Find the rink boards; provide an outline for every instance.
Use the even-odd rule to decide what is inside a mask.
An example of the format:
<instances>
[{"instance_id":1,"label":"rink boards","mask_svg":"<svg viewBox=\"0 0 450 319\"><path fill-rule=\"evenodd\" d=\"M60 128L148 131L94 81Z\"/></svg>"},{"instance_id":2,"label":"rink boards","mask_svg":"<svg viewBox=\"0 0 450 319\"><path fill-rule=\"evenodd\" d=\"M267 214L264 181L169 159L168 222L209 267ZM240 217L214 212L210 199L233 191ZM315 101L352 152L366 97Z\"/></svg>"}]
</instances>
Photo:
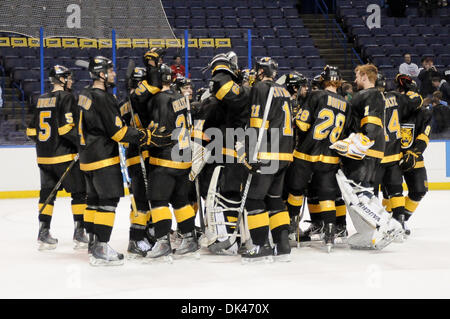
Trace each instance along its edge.
<instances>
[{"instance_id":1,"label":"rink boards","mask_svg":"<svg viewBox=\"0 0 450 319\"><path fill-rule=\"evenodd\" d=\"M38 197L40 185L39 182L39 170L36 161L36 154L34 146L2 146L0 149L0 198L19 198ZM450 140L439 140L437 141L431 141L424 154L425 164L427 170L429 186L429 190L450 190ZM64 196L68 194L60 191L59 196Z\"/></svg>"}]
</instances>

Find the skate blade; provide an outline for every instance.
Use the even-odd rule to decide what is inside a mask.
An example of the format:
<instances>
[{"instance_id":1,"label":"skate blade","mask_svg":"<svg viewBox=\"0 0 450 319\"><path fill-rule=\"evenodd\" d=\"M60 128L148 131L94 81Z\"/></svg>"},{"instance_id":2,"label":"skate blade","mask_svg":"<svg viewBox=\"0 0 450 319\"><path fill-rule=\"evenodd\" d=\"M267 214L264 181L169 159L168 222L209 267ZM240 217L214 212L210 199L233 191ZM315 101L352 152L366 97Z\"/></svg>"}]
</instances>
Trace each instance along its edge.
<instances>
[{"instance_id":1,"label":"skate blade","mask_svg":"<svg viewBox=\"0 0 450 319\"><path fill-rule=\"evenodd\" d=\"M90 261L90 265L95 267L100 266L119 266L124 264L124 259L119 260L109 261L102 259L95 258L94 256L90 256L89 261Z\"/></svg>"},{"instance_id":2,"label":"skate blade","mask_svg":"<svg viewBox=\"0 0 450 319\"><path fill-rule=\"evenodd\" d=\"M76 250L83 250L88 248L88 243L86 243L74 240L73 242L74 244L73 249Z\"/></svg>"},{"instance_id":3,"label":"skate blade","mask_svg":"<svg viewBox=\"0 0 450 319\"><path fill-rule=\"evenodd\" d=\"M321 245L323 245L323 240L313 240L309 241L300 241L297 246L298 247L315 247Z\"/></svg>"},{"instance_id":4,"label":"skate blade","mask_svg":"<svg viewBox=\"0 0 450 319\"><path fill-rule=\"evenodd\" d=\"M277 255L273 256L274 261L277 262L289 262L293 261L291 259L291 255L289 254L284 254L280 255Z\"/></svg>"},{"instance_id":5,"label":"skate blade","mask_svg":"<svg viewBox=\"0 0 450 319\"><path fill-rule=\"evenodd\" d=\"M325 246L327 253L331 253L333 249L334 245L332 244L326 244Z\"/></svg>"},{"instance_id":6,"label":"skate blade","mask_svg":"<svg viewBox=\"0 0 450 319\"><path fill-rule=\"evenodd\" d=\"M274 259L273 260L273 256L266 256L262 257L250 258L241 257L241 263L244 264L266 264L273 263Z\"/></svg>"},{"instance_id":7,"label":"skate blade","mask_svg":"<svg viewBox=\"0 0 450 319\"><path fill-rule=\"evenodd\" d=\"M144 263L163 263L172 264L173 262L173 258L172 254L170 254L168 255L156 257L146 257L143 259Z\"/></svg>"},{"instance_id":8,"label":"skate blade","mask_svg":"<svg viewBox=\"0 0 450 319\"><path fill-rule=\"evenodd\" d=\"M144 258L146 257L138 253L135 253L127 252L126 256L127 260L140 260Z\"/></svg>"},{"instance_id":9,"label":"skate blade","mask_svg":"<svg viewBox=\"0 0 450 319\"><path fill-rule=\"evenodd\" d=\"M57 243L55 244L50 244L39 241L38 242L38 251L41 251L52 250L56 249L57 245Z\"/></svg>"},{"instance_id":10,"label":"skate blade","mask_svg":"<svg viewBox=\"0 0 450 319\"><path fill-rule=\"evenodd\" d=\"M177 260L182 259L192 259L199 260L200 258L200 254L199 250L196 251L183 254L178 254L174 253L173 256L173 258Z\"/></svg>"}]
</instances>

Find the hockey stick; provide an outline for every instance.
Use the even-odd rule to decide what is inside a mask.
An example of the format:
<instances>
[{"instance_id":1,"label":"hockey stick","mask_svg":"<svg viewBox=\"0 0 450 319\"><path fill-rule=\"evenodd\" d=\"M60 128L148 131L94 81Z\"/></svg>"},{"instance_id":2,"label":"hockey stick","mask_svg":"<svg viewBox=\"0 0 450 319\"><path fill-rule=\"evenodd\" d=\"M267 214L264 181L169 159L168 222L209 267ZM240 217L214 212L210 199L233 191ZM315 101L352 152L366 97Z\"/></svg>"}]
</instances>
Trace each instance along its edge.
<instances>
[{"instance_id":1,"label":"hockey stick","mask_svg":"<svg viewBox=\"0 0 450 319\"><path fill-rule=\"evenodd\" d=\"M131 185L131 180L128 174L126 164L123 153L123 146L118 143L119 145L119 153L120 163L121 169L126 181L129 192L132 208L135 215L136 217L137 215L137 209L136 204L132 190Z\"/></svg>"},{"instance_id":2,"label":"hockey stick","mask_svg":"<svg viewBox=\"0 0 450 319\"><path fill-rule=\"evenodd\" d=\"M62 176L61 176L59 180L45 201L43 205L39 210L39 214L41 214L50 201L57 192L63 181L69 172L70 170L75 164L79 158L79 154L78 153L66 169Z\"/></svg>"},{"instance_id":3,"label":"hockey stick","mask_svg":"<svg viewBox=\"0 0 450 319\"><path fill-rule=\"evenodd\" d=\"M203 213L203 209L201 199L200 189L199 185L198 174L195 179L194 179L197 202L199 214L199 218L200 226L201 229L203 234L205 233L205 225ZM185 94L185 98L187 107L187 121L189 141L189 145L191 150L191 154L193 154L193 150L191 137L193 129L193 125L189 96L188 94ZM192 160L192 155L191 158Z\"/></svg>"},{"instance_id":4,"label":"hockey stick","mask_svg":"<svg viewBox=\"0 0 450 319\"><path fill-rule=\"evenodd\" d=\"M272 102L274 91L273 85L270 89L264 111L261 127L259 128L258 137L253 156L253 161L256 162L258 157L259 150L262 142L262 138L264 133L265 127ZM239 227L238 226L242 218L248 193L252 179L253 175L249 173L245 186L244 190L242 195L241 204L238 211L238 218L236 223L237 227L235 229L233 233L230 237L230 242L233 243L236 241L237 233ZM245 222L244 225L245 227Z\"/></svg>"}]
</instances>

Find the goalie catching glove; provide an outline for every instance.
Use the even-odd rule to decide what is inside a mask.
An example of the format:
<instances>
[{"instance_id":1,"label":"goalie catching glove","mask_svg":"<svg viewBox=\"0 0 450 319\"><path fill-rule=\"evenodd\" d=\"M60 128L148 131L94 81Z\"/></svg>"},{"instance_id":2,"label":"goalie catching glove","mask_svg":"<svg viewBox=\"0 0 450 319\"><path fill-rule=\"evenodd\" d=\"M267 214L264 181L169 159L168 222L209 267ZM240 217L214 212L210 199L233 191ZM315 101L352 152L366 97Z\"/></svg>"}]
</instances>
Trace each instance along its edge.
<instances>
[{"instance_id":1,"label":"goalie catching glove","mask_svg":"<svg viewBox=\"0 0 450 319\"><path fill-rule=\"evenodd\" d=\"M361 133L351 133L350 136L343 140L339 140L331 145L330 148L335 150L339 155L351 158L357 160L362 160L365 156L369 148L374 145L375 141L371 141L368 137Z\"/></svg>"},{"instance_id":2,"label":"goalie catching glove","mask_svg":"<svg viewBox=\"0 0 450 319\"><path fill-rule=\"evenodd\" d=\"M261 168L262 164L261 162L251 163L249 163L247 159L247 155L245 151L245 146L243 142L238 141L237 143L236 141L235 147L237 155L237 159L238 163L242 164L250 174L257 174L261 172Z\"/></svg>"},{"instance_id":3,"label":"goalie catching glove","mask_svg":"<svg viewBox=\"0 0 450 319\"><path fill-rule=\"evenodd\" d=\"M404 171L405 172L410 170L414 168L415 167L417 158L421 155L421 153L417 151L413 150L409 150L404 153L402 158L399 162L399 165L403 172Z\"/></svg>"}]
</instances>

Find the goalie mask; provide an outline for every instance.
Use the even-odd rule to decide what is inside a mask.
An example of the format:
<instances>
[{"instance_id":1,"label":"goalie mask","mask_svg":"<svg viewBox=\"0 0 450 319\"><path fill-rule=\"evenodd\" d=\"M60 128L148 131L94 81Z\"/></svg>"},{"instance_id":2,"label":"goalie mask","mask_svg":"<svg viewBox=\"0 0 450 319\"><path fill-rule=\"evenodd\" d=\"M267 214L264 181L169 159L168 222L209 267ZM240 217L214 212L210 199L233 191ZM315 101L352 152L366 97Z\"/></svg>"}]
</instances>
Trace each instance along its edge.
<instances>
[{"instance_id":1,"label":"goalie mask","mask_svg":"<svg viewBox=\"0 0 450 319\"><path fill-rule=\"evenodd\" d=\"M256 77L259 82L265 76L274 79L276 76L278 69L278 63L270 57L263 57L256 62L255 68L257 73Z\"/></svg>"},{"instance_id":2,"label":"goalie mask","mask_svg":"<svg viewBox=\"0 0 450 319\"><path fill-rule=\"evenodd\" d=\"M74 77L71 71L66 67L61 65L56 65L50 70L49 74L49 78L50 82L54 85L59 84L63 86L64 90L70 91L72 89L69 87L67 87L68 82L70 77ZM62 82L61 78L63 78Z\"/></svg>"},{"instance_id":3,"label":"goalie mask","mask_svg":"<svg viewBox=\"0 0 450 319\"><path fill-rule=\"evenodd\" d=\"M108 87L114 87L115 83L108 81L108 70L115 67L114 66L112 60L102 56L96 56L90 60L88 70L89 68L90 76L93 80L100 80L100 79L104 80L105 88ZM103 72L104 76L103 78L100 74Z\"/></svg>"},{"instance_id":4,"label":"goalie mask","mask_svg":"<svg viewBox=\"0 0 450 319\"><path fill-rule=\"evenodd\" d=\"M301 86L306 86L307 84L307 79L301 73L294 71L286 76L285 83L287 89L291 95L298 93L299 90Z\"/></svg>"}]
</instances>

